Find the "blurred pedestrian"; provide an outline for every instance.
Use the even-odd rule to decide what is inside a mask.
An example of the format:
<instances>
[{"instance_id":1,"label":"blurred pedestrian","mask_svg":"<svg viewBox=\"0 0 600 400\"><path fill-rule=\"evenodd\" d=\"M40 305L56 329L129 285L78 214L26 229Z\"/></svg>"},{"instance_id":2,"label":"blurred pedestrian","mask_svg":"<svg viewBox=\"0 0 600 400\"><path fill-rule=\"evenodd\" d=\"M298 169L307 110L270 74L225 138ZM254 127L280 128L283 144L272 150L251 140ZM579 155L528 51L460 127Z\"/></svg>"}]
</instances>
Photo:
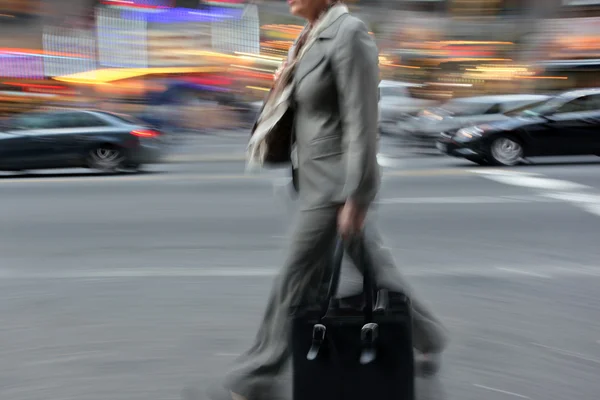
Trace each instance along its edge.
<instances>
[{"instance_id":1,"label":"blurred pedestrian","mask_svg":"<svg viewBox=\"0 0 600 400\"><path fill-rule=\"evenodd\" d=\"M346 6L326 0L288 0L292 14L305 18L308 23L291 50L287 61L276 74L276 81L261 114L267 116L278 103L279 96L293 88L295 145L291 153L300 209L283 268L276 278L262 323L252 347L238 359L234 369L227 375L224 386L231 400L270 400L276 397L275 385L290 356L288 340L292 309L298 305L317 301L322 293L329 269L330 256L338 233L347 239L362 234L368 256L372 262L378 287L408 293L414 308L414 344L419 353L419 366L433 371L437 368L438 356L446 346L445 330L433 315L412 293L395 264L389 251L384 248L370 209L380 188L380 173L377 157L379 68L378 63L378 50L365 24L349 13ZM359 249L350 244L349 253L352 260L360 260ZM258 126L268 119L259 117ZM260 151L251 155L255 158Z\"/></svg>"}]
</instances>

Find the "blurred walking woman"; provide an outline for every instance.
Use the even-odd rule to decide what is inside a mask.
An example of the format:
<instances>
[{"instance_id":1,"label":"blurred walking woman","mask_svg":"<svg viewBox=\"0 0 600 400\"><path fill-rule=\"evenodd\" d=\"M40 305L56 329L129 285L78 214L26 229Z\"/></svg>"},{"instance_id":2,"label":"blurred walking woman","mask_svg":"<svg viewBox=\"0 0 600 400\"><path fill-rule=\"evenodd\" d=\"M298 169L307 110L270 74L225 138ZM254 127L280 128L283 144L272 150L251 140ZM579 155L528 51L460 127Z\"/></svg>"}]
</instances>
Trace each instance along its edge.
<instances>
[{"instance_id":1,"label":"blurred walking woman","mask_svg":"<svg viewBox=\"0 0 600 400\"><path fill-rule=\"evenodd\" d=\"M291 319L290 313L294 306L317 300L328 272L330 256L338 233L348 239L361 232L368 255L372 262L377 283L380 287L407 292L408 288L387 250L383 248L377 228L367 213L379 190L380 174L377 158L379 68L378 63L378 50L364 22L349 14L345 5L327 0L288 0L292 14L305 18L308 23L291 50L287 62L281 70L259 119L255 131L277 119L277 108L286 97L294 106L294 145L291 158L296 177L300 211L290 241L284 266L274 283L265 315L253 345L237 362L235 368L227 375L225 384L230 400L269 400L275 398L274 388L276 379L289 360L288 339ZM433 361L445 346L444 329L412 293L408 293L414 306L415 346L421 356ZM250 146L251 157L260 159L265 153L257 146ZM357 250L350 246L349 253L352 259L358 260Z\"/></svg>"}]
</instances>

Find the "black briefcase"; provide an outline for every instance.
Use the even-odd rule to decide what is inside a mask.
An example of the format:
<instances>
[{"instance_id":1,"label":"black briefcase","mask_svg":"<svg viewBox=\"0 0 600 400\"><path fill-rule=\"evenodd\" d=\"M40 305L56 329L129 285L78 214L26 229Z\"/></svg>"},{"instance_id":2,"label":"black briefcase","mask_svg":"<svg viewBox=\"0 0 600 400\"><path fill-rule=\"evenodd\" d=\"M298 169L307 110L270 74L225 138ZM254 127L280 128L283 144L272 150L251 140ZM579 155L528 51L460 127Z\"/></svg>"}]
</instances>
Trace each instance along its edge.
<instances>
[{"instance_id":1,"label":"black briefcase","mask_svg":"<svg viewBox=\"0 0 600 400\"><path fill-rule=\"evenodd\" d=\"M326 300L321 304L296 310L293 320L291 343L293 360L293 400L413 400L415 375L410 302L405 294L383 290L376 290L371 266L363 245L363 295L353 299L335 299L340 277L344 246L339 240L334 255L332 275Z\"/></svg>"}]
</instances>

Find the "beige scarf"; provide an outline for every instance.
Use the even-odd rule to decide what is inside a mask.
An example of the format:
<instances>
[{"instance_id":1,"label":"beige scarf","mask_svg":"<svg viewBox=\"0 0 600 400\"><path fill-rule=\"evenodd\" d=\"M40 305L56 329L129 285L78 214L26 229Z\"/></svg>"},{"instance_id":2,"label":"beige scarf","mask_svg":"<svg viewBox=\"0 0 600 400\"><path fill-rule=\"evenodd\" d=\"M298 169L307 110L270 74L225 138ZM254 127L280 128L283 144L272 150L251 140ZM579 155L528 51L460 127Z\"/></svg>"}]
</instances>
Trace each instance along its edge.
<instances>
[{"instance_id":1,"label":"beige scarf","mask_svg":"<svg viewBox=\"0 0 600 400\"><path fill-rule=\"evenodd\" d=\"M347 6L338 3L333 5L324 12L311 27L307 25L301 33L299 42L304 40L304 45L288 57L288 61L281 70L279 76L269 94L247 147L247 168L251 170L262 167L267 153L267 138L276 124L284 115L291 105L294 88L294 74L295 68L306 52L310 48L322 31L332 23L335 18L348 12Z\"/></svg>"}]
</instances>

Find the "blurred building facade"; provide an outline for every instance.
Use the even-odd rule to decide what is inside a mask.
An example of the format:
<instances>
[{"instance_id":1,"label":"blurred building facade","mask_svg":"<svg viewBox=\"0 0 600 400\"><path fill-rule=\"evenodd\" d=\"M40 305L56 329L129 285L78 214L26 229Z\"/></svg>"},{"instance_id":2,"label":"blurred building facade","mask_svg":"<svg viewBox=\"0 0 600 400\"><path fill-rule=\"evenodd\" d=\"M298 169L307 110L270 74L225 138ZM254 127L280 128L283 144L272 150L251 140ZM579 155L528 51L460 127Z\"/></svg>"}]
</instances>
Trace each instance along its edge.
<instances>
[{"instance_id":1,"label":"blurred building facade","mask_svg":"<svg viewBox=\"0 0 600 400\"><path fill-rule=\"evenodd\" d=\"M41 89L36 81L78 82L113 96L112 90L125 90L127 81L132 92L155 85L149 83L155 77L173 78L173 74L188 87L229 86L257 98L262 97L272 81L272 74L301 30L303 22L290 16L287 4L280 1L211 0L45 0L42 7L30 9L40 17L2 30L8 25L0 25L5 47L0 49L0 76L30 91L58 91L56 82ZM380 47L383 78L423 83L428 88L421 95L459 96L485 92L493 93L560 89L583 86L600 86L600 0L347 0L351 8L367 21ZM201 69L216 66L218 72ZM14 3L0 0L0 6Z\"/></svg>"},{"instance_id":2,"label":"blurred building facade","mask_svg":"<svg viewBox=\"0 0 600 400\"><path fill-rule=\"evenodd\" d=\"M384 72L387 78L436 84L454 88L440 91L446 96L487 92L508 92L538 90L559 90L570 87L589 86L600 86L593 72L599 72L600 34L600 0L381 0L372 2L365 0L363 7L387 7L374 21L380 47L384 52ZM570 64L558 63L568 59Z\"/></svg>"},{"instance_id":3,"label":"blurred building facade","mask_svg":"<svg viewBox=\"0 0 600 400\"><path fill-rule=\"evenodd\" d=\"M529 16L537 18L553 18L561 16L566 17L587 16L591 13L600 14L600 0L594 0L362 0L351 1L365 6L420 12L431 12L454 16L468 17L495 16Z\"/></svg>"}]
</instances>

